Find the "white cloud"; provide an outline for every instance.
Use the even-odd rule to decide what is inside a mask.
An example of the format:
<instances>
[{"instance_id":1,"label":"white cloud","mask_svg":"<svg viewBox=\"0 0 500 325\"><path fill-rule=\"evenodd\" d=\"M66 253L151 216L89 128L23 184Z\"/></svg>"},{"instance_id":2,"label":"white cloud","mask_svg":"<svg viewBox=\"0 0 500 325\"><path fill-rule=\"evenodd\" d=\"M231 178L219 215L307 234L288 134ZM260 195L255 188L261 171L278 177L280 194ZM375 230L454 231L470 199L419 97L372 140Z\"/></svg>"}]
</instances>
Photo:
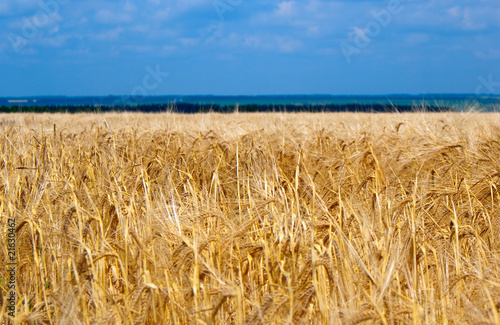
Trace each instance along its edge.
<instances>
[{"instance_id":1,"label":"white cloud","mask_svg":"<svg viewBox=\"0 0 500 325\"><path fill-rule=\"evenodd\" d=\"M104 41L110 41L117 40L120 36L123 31L124 30L120 27L118 27L107 31L103 33L100 33L93 37L97 40Z\"/></svg>"},{"instance_id":2,"label":"white cloud","mask_svg":"<svg viewBox=\"0 0 500 325\"><path fill-rule=\"evenodd\" d=\"M262 41L260 37L256 36L247 36L244 38L243 45L247 47L258 48L262 46Z\"/></svg>"},{"instance_id":3,"label":"white cloud","mask_svg":"<svg viewBox=\"0 0 500 325\"><path fill-rule=\"evenodd\" d=\"M294 14L295 10L295 1L283 1L285 2L281 2L278 6L278 8L275 12L275 15L281 17L290 17Z\"/></svg>"},{"instance_id":4,"label":"white cloud","mask_svg":"<svg viewBox=\"0 0 500 325\"><path fill-rule=\"evenodd\" d=\"M150 26L148 30L144 33L144 37L150 40L161 43L158 45L162 45L166 43L164 42L169 42L174 39L183 36L183 33L177 29L161 28L157 28L153 26Z\"/></svg>"},{"instance_id":5,"label":"white cloud","mask_svg":"<svg viewBox=\"0 0 500 325\"><path fill-rule=\"evenodd\" d=\"M464 11L463 16L462 25L465 30L481 30L487 28L487 25L484 18L485 14L483 11L483 13L475 11L470 8L465 8Z\"/></svg>"},{"instance_id":6,"label":"white cloud","mask_svg":"<svg viewBox=\"0 0 500 325\"><path fill-rule=\"evenodd\" d=\"M128 46L124 46L123 49L126 50L137 53L151 53L155 51L157 47L145 45L147 46L126 45Z\"/></svg>"},{"instance_id":7,"label":"white cloud","mask_svg":"<svg viewBox=\"0 0 500 325\"><path fill-rule=\"evenodd\" d=\"M487 59L485 60L494 59L500 59L500 49L490 49L486 51L477 51L474 53L477 58L482 59Z\"/></svg>"},{"instance_id":8,"label":"white cloud","mask_svg":"<svg viewBox=\"0 0 500 325\"><path fill-rule=\"evenodd\" d=\"M450 8L446 11L449 16L456 18L460 16L461 8L459 6L455 6L451 8Z\"/></svg>"},{"instance_id":9,"label":"white cloud","mask_svg":"<svg viewBox=\"0 0 500 325\"><path fill-rule=\"evenodd\" d=\"M26 28L30 29L34 27L38 30L42 30L49 27L53 26L63 20L59 14L56 14L50 17L44 16L48 18L48 19L39 18L35 18L35 16L20 17L15 20L8 25L9 29L18 30Z\"/></svg>"},{"instance_id":10,"label":"white cloud","mask_svg":"<svg viewBox=\"0 0 500 325\"><path fill-rule=\"evenodd\" d=\"M222 30L217 30L213 35L207 38L203 41L203 45L208 46L212 46L222 48L239 48L244 45L245 37L242 36L235 32L231 32L228 34L224 34Z\"/></svg>"},{"instance_id":11,"label":"white cloud","mask_svg":"<svg viewBox=\"0 0 500 325\"><path fill-rule=\"evenodd\" d=\"M200 40L197 38L180 38L178 41L184 46L194 46L198 44L199 44Z\"/></svg>"},{"instance_id":12,"label":"white cloud","mask_svg":"<svg viewBox=\"0 0 500 325\"><path fill-rule=\"evenodd\" d=\"M20 10L18 9L24 10L38 7L38 0L2 0L0 4L0 14L11 14L14 9Z\"/></svg>"},{"instance_id":13,"label":"white cloud","mask_svg":"<svg viewBox=\"0 0 500 325\"><path fill-rule=\"evenodd\" d=\"M92 52L87 48L85 49L67 49L63 51L64 54L71 57L82 56L87 56Z\"/></svg>"},{"instance_id":14,"label":"white cloud","mask_svg":"<svg viewBox=\"0 0 500 325\"><path fill-rule=\"evenodd\" d=\"M155 13L154 18L155 20L164 21L168 20L169 19L173 16L173 12L172 8L169 7L162 10L159 10Z\"/></svg>"},{"instance_id":15,"label":"white cloud","mask_svg":"<svg viewBox=\"0 0 500 325\"><path fill-rule=\"evenodd\" d=\"M276 51L284 53L290 53L295 52L299 50L304 46L301 40L293 38L289 36L278 36L266 35L262 36L258 35L248 35L238 40L240 46L251 48L258 50L269 51Z\"/></svg>"},{"instance_id":16,"label":"white cloud","mask_svg":"<svg viewBox=\"0 0 500 325\"><path fill-rule=\"evenodd\" d=\"M95 19L99 22L106 24L118 24L131 23L134 18L134 14L138 12L138 8L131 0L127 0L123 6L119 8L111 8L99 10L95 15Z\"/></svg>"},{"instance_id":17,"label":"white cloud","mask_svg":"<svg viewBox=\"0 0 500 325\"><path fill-rule=\"evenodd\" d=\"M308 37L316 37L330 33L332 33L344 18L341 10L344 4L337 2L319 1L313 0L307 1L281 1L271 10L260 12L257 11L250 19L250 23L258 28L265 26L279 26L296 28L296 32Z\"/></svg>"},{"instance_id":18,"label":"white cloud","mask_svg":"<svg viewBox=\"0 0 500 325\"><path fill-rule=\"evenodd\" d=\"M17 4L26 7L33 7L37 5L38 1L39 0L11 0L10 2L14 4Z\"/></svg>"},{"instance_id":19,"label":"white cloud","mask_svg":"<svg viewBox=\"0 0 500 325\"><path fill-rule=\"evenodd\" d=\"M173 53L178 50L178 48L177 46L167 45L168 46L163 46L162 50L162 54L165 55L169 55Z\"/></svg>"},{"instance_id":20,"label":"white cloud","mask_svg":"<svg viewBox=\"0 0 500 325\"><path fill-rule=\"evenodd\" d=\"M271 11L267 12L260 12L255 15L252 19L256 24L288 24L293 23L294 19L292 19L296 16L297 10L295 1L283 1L278 4L278 6Z\"/></svg>"},{"instance_id":21,"label":"white cloud","mask_svg":"<svg viewBox=\"0 0 500 325\"><path fill-rule=\"evenodd\" d=\"M429 42L430 38L430 37L428 34L424 33L410 33L406 38L406 42L411 45L418 45L423 44Z\"/></svg>"},{"instance_id":22,"label":"white cloud","mask_svg":"<svg viewBox=\"0 0 500 325\"><path fill-rule=\"evenodd\" d=\"M352 39L356 36L358 36L363 39L367 37L366 33L367 31L365 28L353 27L351 32L348 34L350 39Z\"/></svg>"},{"instance_id":23,"label":"white cloud","mask_svg":"<svg viewBox=\"0 0 500 325\"><path fill-rule=\"evenodd\" d=\"M408 26L415 27L433 28L437 34L440 30L436 28L442 26L449 30L451 28L456 30L475 31L484 30L493 26L500 26L500 9L497 2L487 0L479 1L473 5L465 1L438 0L432 0L429 2L414 2L410 11L405 6L402 15L405 18L400 21ZM467 3L467 6L462 5Z\"/></svg>"},{"instance_id":24,"label":"white cloud","mask_svg":"<svg viewBox=\"0 0 500 325\"><path fill-rule=\"evenodd\" d=\"M302 43L300 40L294 39L287 37L277 37L277 41L278 47L280 51L286 53L290 53L294 52L298 50L302 47Z\"/></svg>"},{"instance_id":25,"label":"white cloud","mask_svg":"<svg viewBox=\"0 0 500 325\"><path fill-rule=\"evenodd\" d=\"M109 10L100 10L102 11L98 11L95 17L97 21L107 24L111 24L128 23L132 22L132 18L129 13L117 12L113 12Z\"/></svg>"},{"instance_id":26,"label":"white cloud","mask_svg":"<svg viewBox=\"0 0 500 325\"><path fill-rule=\"evenodd\" d=\"M48 32L49 35L57 34L59 32L60 28L60 27L61 26L57 25L55 26L51 29Z\"/></svg>"},{"instance_id":27,"label":"white cloud","mask_svg":"<svg viewBox=\"0 0 500 325\"><path fill-rule=\"evenodd\" d=\"M134 32L144 33L149 32L150 28L149 25L145 24L136 24L138 25L134 25L127 29Z\"/></svg>"},{"instance_id":28,"label":"white cloud","mask_svg":"<svg viewBox=\"0 0 500 325\"><path fill-rule=\"evenodd\" d=\"M69 35L60 35L53 37L49 37L41 38L39 42L41 45L51 47L61 47L67 40L71 38Z\"/></svg>"},{"instance_id":29,"label":"white cloud","mask_svg":"<svg viewBox=\"0 0 500 325\"><path fill-rule=\"evenodd\" d=\"M40 51L33 47L27 46L23 48L21 52L18 53L18 55L29 56L35 56L39 55Z\"/></svg>"},{"instance_id":30,"label":"white cloud","mask_svg":"<svg viewBox=\"0 0 500 325\"><path fill-rule=\"evenodd\" d=\"M124 11L129 12L136 12L138 10L134 3L133 2L128 0L125 4L123 8Z\"/></svg>"},{"instance_id":31,"label":"white cloud","mask_svg":"<svg viewBox=\"0 0 500 325\"><path fill-rule=\"evenodd\" d=\"M307 29L308 34L313 35L317 35L319 32L320 31L319 26L315 25L311 25L313 26L308 26Z\"/></svg>"},{"instance_id":32,"label":"white cloud","mask_svg":"<svg viewBox=\"0 0 500 325\"><path fill-rule=\"evenodd\" d=\"M177 2L176 0L177 8L184 11L185 10L189 10L193 8L199 7L207 5L212 5L213 0L178 0ZM170 0L169 3L171 2Z\"/></svg>"},{"instance_id":33,"label":"white cloud","mask_svg":"<svg viewBox=\"0 0 500 325\"><path fill-rule=\"evenodd\" d=\"M6 1L4 2L0 2L0 15L6 15L10 14L10 7L8 2Z\"/></svg>"}]
</instances>

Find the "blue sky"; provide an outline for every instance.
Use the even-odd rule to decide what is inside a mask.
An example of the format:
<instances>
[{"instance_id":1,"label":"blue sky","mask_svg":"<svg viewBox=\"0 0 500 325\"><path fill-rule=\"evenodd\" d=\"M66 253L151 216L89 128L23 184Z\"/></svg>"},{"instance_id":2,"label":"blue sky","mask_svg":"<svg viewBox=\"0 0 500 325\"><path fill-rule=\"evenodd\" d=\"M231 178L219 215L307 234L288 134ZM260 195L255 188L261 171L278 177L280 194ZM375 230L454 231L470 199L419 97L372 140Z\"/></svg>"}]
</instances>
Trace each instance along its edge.
<instances>
[{"instance_id":1,"label":"blue sky","mask_svg":"<svg viewBox=\"0 0 500 325\"><path fill-rule=\"evenodd\" d=\"M343 94L436 93L500 93L500 2L496 0L422 0L330 1L308 0L297 1L247 0L127 0L121 1L97 0L0 0L0 96L79 95L161 95L178 94L250 95L265 94Z\"/></svg>"}]
</instances>

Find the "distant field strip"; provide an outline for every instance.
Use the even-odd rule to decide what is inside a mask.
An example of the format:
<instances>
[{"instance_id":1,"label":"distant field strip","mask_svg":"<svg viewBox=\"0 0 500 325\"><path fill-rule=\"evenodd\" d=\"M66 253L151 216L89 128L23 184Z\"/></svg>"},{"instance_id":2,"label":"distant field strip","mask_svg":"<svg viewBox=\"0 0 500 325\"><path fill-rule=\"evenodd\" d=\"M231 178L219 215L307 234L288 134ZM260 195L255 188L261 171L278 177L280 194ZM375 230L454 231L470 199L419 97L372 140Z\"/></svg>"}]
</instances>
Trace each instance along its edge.
<instances>
[{"instance_id":1,"label":"distant field strip","mask_svg":"<svg viewBox=\"0 0 500 325\"><path fill-rule=\"evenodd\" d=\"M15 219L17 304L14 321L25 324L463 324L500 324L500 114L453 113L373 114L351 113L285 114L158 114L108 113L104 114L0 114L0 323L12 320L7 307L8 252L9 219Z\"/></svg>"}]
</instances>

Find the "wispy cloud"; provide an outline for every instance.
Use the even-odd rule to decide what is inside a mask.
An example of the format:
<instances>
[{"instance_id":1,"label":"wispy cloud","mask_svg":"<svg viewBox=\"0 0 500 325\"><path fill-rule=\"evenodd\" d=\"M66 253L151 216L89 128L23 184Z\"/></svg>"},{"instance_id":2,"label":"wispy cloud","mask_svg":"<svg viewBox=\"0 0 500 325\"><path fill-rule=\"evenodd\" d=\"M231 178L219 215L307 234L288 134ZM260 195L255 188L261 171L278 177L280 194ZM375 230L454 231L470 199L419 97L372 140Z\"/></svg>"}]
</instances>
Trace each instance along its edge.
<instances>
[{"instance_id":1,"label":"wispy cloud","mask_svg":"<svg viewBox=\"0 0 500 325\"><path fill-rule=\"evenodd\" d=\"M42 67L34 65L34 60L59 60L63 66L69 57L75 62L89 62L89 56L100 59L101 66L108 66L110 71L120 71L123 61L150 64L160 61L172 62L181 80L184 71L196 68L203 74L228 74L236 68L251 74L256 68L277 73L267 78L277 84L295 71L303 71L304 86L314 77L307 77L307 71L316 71L325 82L340 75L346 81L338 84L341 90L348 90L350 80L358 78L375 78L380 71L392 71L394 80L405 67L397 64L415 65L427 62L427 66L420 66L411 71L455 71L456 67L491 66L490 71L477 72L487 75L498 70L499 50L497 45L500 34L500 6L497 0L421 0L415 1L399 0L404 8L368 47L357 64L346 65L338 44L352 36L366 34L366 23L374 19L370 12L388 7L389 0L354 1L350 0L271 0L243 1L220 20L213 6L213 0L105 0L69 1L64 5L60 5L57 11L43 27L37 27L36 35L17 54L8 38L9 33L28 39L26 22L41 10L40 1L59 1L55 0L2 0L0 4L0 27L2 38L0 42L0 71L7 71L11 64L56 77L58 73L49 73ZM0 90L23 86L0 81ZM467 59L479 60L481 64L468 64ZM115 79L115 83L122 84L122 79ZM179 84L191 84L187 79ZM219 87L234 87L223 83ZM400 84L407 85L402 78Z\"/></svg>"},{"instance_id":2,"label":"wispy cloud","mask_svg":"<svg viewBox=\"0 0 500 325\"><path fill-rule=\"evenodd\" d=\"M277 41L278 47L281 52L288 53L292 53L299 49L303 46L302 41L285 36L283 37L277 37Z\"/></svg>"},{"instance_id":3,"label":"wispy cloud","mask_svg":"<svg viewBox=\"0 0 500 325\"><path fill-rule=\"evenodd\" d=\"M120 27L117 27L103 32L99 32L99 33L93 35L93 38L100 41L110 41L117 40L120 36L123 33L124 29Z\"/></svg>"},{"instance_id":4,"label":"wispy cloud","mask_svg":"<svg viewBox=\"0 0 500 325\"><path fill-rule=\"evenodd\" d=\"M8 2L6 1L4 2L0 2L0 16L7 15L10 13L10 7Z\"/></svg>"},{"instance_id":5,"label":"wispy cloud","mask_svg":"<svg viewBox=\"0 0 500 325\"><path fill-rule=\"evenodd\" d=\"M419 45L424 44L430 41L430 37L428 34L424 33L411 33L406 37L406 41L408 44L415 45Z\"/></svg>"},{"instance_id":6,"label":"wispy cloud","mask_svg":"<svg viewBox=\"0 0 500 325\"><path fill-rule=\"evenodd\" d=\"M132 22L132 17L129 13L121 12L114 12L110 10L102 10L97 12L95 17L98 22L106 24L113 24L128 23Z\"/></svg>"},{"instance_id":7,"label":"wispy cloud","mask_svg":"<svg viewBox=\"0 0 500 325\"><path fill-rule=\"evenodd\" d=\"M478 51L474 52L475 56L480 59L491 60L496 60L500 59L500 48L498 49L491 49L483 51Z\"/></svg>"}]
</instances>

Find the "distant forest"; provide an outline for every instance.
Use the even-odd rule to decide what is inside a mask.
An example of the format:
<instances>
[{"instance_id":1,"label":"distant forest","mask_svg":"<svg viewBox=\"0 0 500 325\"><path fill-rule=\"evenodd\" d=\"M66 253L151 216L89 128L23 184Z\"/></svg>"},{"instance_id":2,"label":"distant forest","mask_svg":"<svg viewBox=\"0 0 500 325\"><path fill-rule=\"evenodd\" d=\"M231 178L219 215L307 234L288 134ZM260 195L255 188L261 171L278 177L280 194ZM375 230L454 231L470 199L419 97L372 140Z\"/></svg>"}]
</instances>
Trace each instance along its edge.
<instances>
[{"instance_id":1,"label":"distant forest","mask_svg":"<svg viewBox=\"0 0 500 325\"><path fill-rule=\"evenodd\" d=\"M382 112L419 112L423 111L432 112L455 111L457 110L451 107L446 107L403 105L361 104L336 104L314 105L263 105L255 104L235 106L231 105L203 104L181 103L176 103L175 105L157 104L144 104L132 106L124 105L113 106L87 105L57 105L35 106L0 106L0 113L17 113L21 112L48 113L82 113L119 112L136 112L155 113L162 112L195 113L213 112L222 113L245 112Z\"/></svg>"}]
</instances>

